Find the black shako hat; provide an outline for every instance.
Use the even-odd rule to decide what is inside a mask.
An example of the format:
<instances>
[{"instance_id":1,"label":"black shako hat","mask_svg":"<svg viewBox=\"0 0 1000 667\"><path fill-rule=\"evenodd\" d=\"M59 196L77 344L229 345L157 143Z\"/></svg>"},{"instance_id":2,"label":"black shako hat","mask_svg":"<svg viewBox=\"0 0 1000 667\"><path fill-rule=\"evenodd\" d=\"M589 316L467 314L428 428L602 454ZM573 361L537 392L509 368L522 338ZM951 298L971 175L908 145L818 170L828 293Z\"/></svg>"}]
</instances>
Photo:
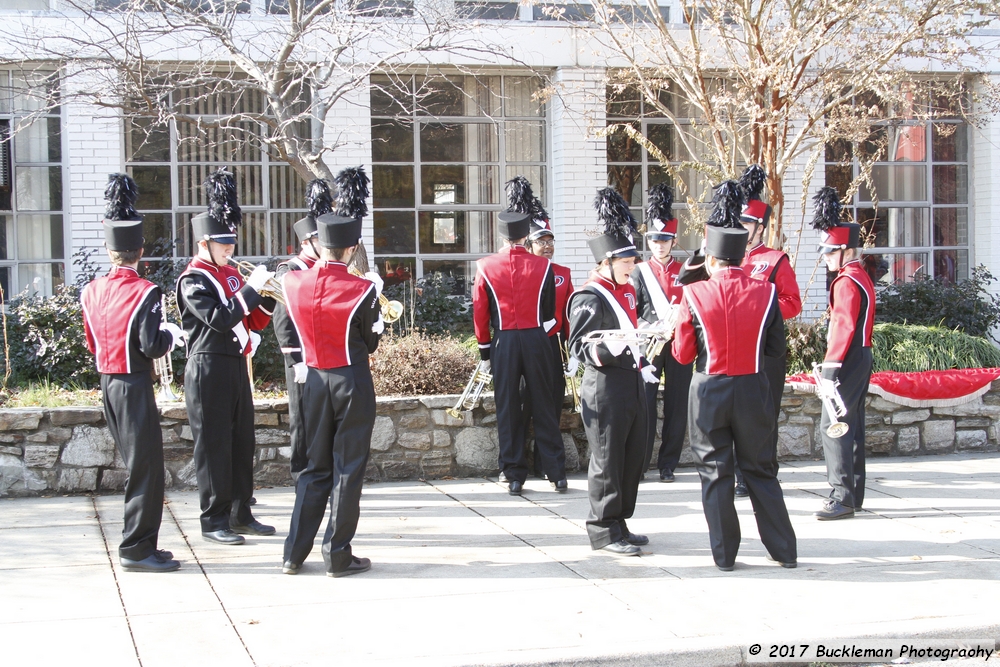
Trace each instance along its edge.
<instances>
[{"instance_id":1,"label":"black shako hat","mask_svg":"<svg viewBox=\"0 0 1000 667\"><path fill-rule=\"evenodd\" d=\"M835 188L825 185L814 197L814 218L812 222L813 228L821 232L821 238L818 248L819 252L824 253L851 248L859 248L861 244L860 235L861 227L858 223L841 222L842 206L839 200L839 195Z\"/></svg>"},{"instance_id":2,"label":"black shako hat","mask_svg":"<svg viewBox=\"0 0 1000 667\"><path fill-rule=\"evenodd\" d=\"M597 262L614 257L638 257L640 253L636 250L634 239L637 232L637 223L626 202L617 191L610 187L600 189L594 201L594 207L603 226L603 233L589 240L588 244Z\"/></svg>"},{"instance_id":3,"label":"black shako hat","mask_svg":"<svg viewBox=\"0 0 1000 667\"><path fill-rule=\"evenodd\" d=\"M114 173L109 175L109 180L105 190L106 208L103 224L106 246L109 250L120 251L138 250L143 247L142 218L135 210L135 205L138 195L138 189L133 179L126 174Z\"/></svg>"},{"instance_id":4,"label":"black shako hat","mask_svg":"<svg viewBox=\"0 0 1000 667\"><path fill-rule=\"evenodd\" d=\"M594 256L595 261L599 263L606 259L617 257L621 258L628 257L638 257L639 254L632 240L619 234L610 234L606 233L588 240L588 244Z\"/></svg>"},{"instance_id":5,"label":"black shako hat","mask_svg":"<svg viewBox=\"0 0 1000 667\"><path fill-rule=\"evenodd\" d=\"M317 235L320 246L326 248L346 248L355 246L359 243L362 231L362 222L361 218L346 217L330 213L316 217Z\"/></svg>"},{"instance_id":6,"label":"black shako hat","mask_svg":"<svg viewBox=\"0 0 1000 667\"><path fill-rule=\"evenodd\" d=\"M193 238L195 243L201 240L211 240L219 243L235 245L237 241L236 230L242 222L242 213L237 199L235 180L232 174L223 168L219 168L203 183L208 203L208 211L193 217L191 223Z\"/></svg>"},{"instance_id":7,"label":"black shako hat","mask_svg":"<svg viewBox=\"0 0 1000 667\"><path fill-rule=\"evenodd\" d=\"M745 255L749 232L745 229L723 228L709 225L706 229L706 242L705 253L718 259L725 260L737 265L741 264Z\"/></svg>"},{"instance_id":8,"label":"black shako hat","mask_svg":"<svg viewBox=\"0 0 1000 667\"><path fill-rule=\"evenodd\" d=\"M501 237L512 241L524 238L529 235L532 217L530 213L508 212L503 212L498 214L498 223L497 225L498 233Z\"/></svg>"}]
</instances>

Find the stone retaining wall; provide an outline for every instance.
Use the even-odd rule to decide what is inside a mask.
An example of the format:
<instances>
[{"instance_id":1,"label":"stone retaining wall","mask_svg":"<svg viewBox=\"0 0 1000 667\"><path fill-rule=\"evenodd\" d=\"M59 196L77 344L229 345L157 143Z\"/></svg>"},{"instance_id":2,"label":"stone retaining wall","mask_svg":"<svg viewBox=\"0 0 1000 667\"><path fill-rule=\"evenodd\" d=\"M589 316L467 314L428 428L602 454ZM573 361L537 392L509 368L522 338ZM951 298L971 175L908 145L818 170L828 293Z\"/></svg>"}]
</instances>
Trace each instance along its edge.
<instances>
[{"instance_id":1,"label":"stone retaining wall","mask_svg":"<svg viewBox=\"0 0 1000 667\"><path fill-rule=\"evenodd\" d=\"M127 475L106 426L102 409L96 407L0 409L0 497L122 490ZM455 419L445 412L455 403L456 396L433 396L414 398L379 398L372 442L372 454L366 476L369 481L496 474L498 452L495 407L492 396L485 396L482 406ZM1000 380L983 397L957 407L912 409L869 395L866 414L867 446L870 455L906 455L998 450L997 429L1000 418ZM288 406L285 400L255 401L256 440L255 479L258 485L290 485L289 469ZM779 421L779 456L784 459L823 458L817 431L822 407L814 395L786 389ZM196 486L192 449L192 437L183 403L162 404L161 415L167 487L188 488ZM568 471L586 469L590 454L579 416L564 412L561 425ZM682 465L694 461L686 445L681 458Z\"/></svg>"}]
</instances>

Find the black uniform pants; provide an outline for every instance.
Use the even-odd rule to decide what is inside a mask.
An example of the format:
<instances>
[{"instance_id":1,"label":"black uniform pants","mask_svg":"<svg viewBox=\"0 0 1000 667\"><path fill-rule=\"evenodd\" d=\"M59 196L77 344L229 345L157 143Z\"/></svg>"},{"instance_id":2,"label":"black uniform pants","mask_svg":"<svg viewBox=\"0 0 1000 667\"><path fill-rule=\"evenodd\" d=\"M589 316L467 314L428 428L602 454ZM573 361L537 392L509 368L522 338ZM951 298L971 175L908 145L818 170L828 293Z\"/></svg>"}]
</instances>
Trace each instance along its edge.
<instances>
[{"instance_id":1,"label":"black uniform pants","mask_svg":"<svg viewBox=\"0 0 1000 667\"><path fill-rule=\"evenodd\" d=\"M302 384L295 382L294 367L285 367L287 393L288 397L290 444L291 451L290 460L290 472L297 473L305 469L307 462L307 445L303 421L302 398Z\"/></svg>"},{"instance_id":2,"label":"black uniform pants","mask_svg":"<svg viewBox=\"0 0 1000 667\"><path fill-rule=\"evenodd\" d=\"M768 379L772 399L775 424L777 424L781 407L781 402L784 388L787 364L787 354L780 357L771 357L764 355L763 360L763 370ZM770 454L774 473L777 474L778 470L777 445L778 441L778 431L776 427L771 437ZM742 471L737 463L735 467L735 474L737 483L744 483Z\"/></svg>"},{"instance_id":3,"label":"black uniform pants","mask_svg":"<svg viewBox=\"0 0 1000 667\"><path fill-rule=\"evenodd\" d=\"M558 423L561 419L561 415L566 391L566 380L563 370L562 358L560 350L560 337L553 335L548 338L553 354L553 364L552 368L553 380L552 406ZM543 400L536 403L524 382L521 382L521 404L525 435L525 441L527 442L529 428L536 407L540 410L545 409ZM535 475L541 476L542 467L541 463L542 457L537 443L535 447L534 464Z\"/></svg>"},{"instance_id":4,"label":"black uniform pants","mask_svg":"<svg viewBox=\"0 0 1000 667\"><path fill-rule=\"evenodd\" d=\"M734 466L737 461L743 471L761 540L770 555L780 562L794 562L797 558L796 540L784 501L782 491L771 466L769 450L771 432L775 427L770 389L765 373L740 376L707 375L695 372L693 376L689 396L689 418L691 426L691 444L702 483L703 506L710 533L710 543L715 563L727 568L735 563L741 537L740 525L734 502Z\"/></svg>"},{"instance_id":5,"label":"black uniform pants","mask_svg":"<svg viewBox=\"0 0 1000 667\"><path fill-rule=\"evenodd\" d=\"M688 417L687 412L688 393L692 375L693 364L681 364L674 359L668 343L657 358L652 362L657 370L657 377L664 377L663 398L663 421L661 435L661 443L656 462L658 470L662 473L673 473L678 464L683 446ZM655 444L656 431L658 383L646 383L648 431L644 470L648 468L651 462Z\"/></svg>"},{"instance_id":6,"label":"black uniform pants","mask_svg":"<svg viewBox=\"0 0 1000 667\"><path fill-rule=\"evenodd\" d=\"M164 486L164 464L159 414L155 401L154 391L149 371L127 374L101 374L101 386L105 417L111 434L128 472L125 489L124 527L119 552L120 557L135 560L145 559L156 552L163 508Z\"/></svg>"},{"instance_id":7,"label":"black uniform pants","mask_svg":"<svg viewBox=\"0 0 1000 667\"><path fill-rule=\"evenodd\" d=\"M186 404L194 442L194 459L199 490L202 531L207 532L230 528L231 524L245 525L254 520L248 503L253 493L253 463L255 448L254 411L245 356L202 353L191 356L186 363L184 382Z\"/></svg>"},{"instance_id":8,"label":"black uniform pants","mask_svg":"<svg viewBox=\"0 0 1000 667\"><path fill-rule=\"evenodd\" d=\"M646 452L647 410L644 382L640 373L634 369L606 368L598 369L588 365L584 374L581 389L582 416L590 450L588 481L590 512L586 524L592 548L596 550L623 539L629 532L625 521L633 515Z\"/></svg>"},{"instance_id":9,"label":"black uniform pants","mask_svg":"<svg viewBox=\"0 0 1000 667\"><path fill-rule=\"evenodd\" d=\"M830 497L849 507L860 509L864 501L865 489L865 400L868 390L873 362L871 348L858 346L849 350L838 376L840 382L839 391L848 413L840 420L850 425L848 432L840 438L832 438L825 433L832 420L825 409L821 415L820 430L829 483L832 488Z\"/></svg>"},{"instance_id":10,"label":"black uniform pants","mask_svg":"<svg viewBox=\"0 0 1000 667\"><path fill-rule=\"evenodd\" d=\"M555 411L551 409L553 391L553 349L543 328L496 331L492 343L490 355L492 369L499 441L499 465L508 481L525 482L528 471L525 444L525 425L520 394L520 384L523 377L527 393L534 397L544 397L539 403L547 409L536 409L533 414L536 448L536 455L541 455L543 473L553 480L565 479L565 452Z\"/></svg>"},{"instance_id":11,"label":"black uniform pants","mask_svg":"<svg viewBox=\"0 0 1000 667\"><path fill-rule=\"evenodd\" d=\"M284 559L300 565L310 552L328 503L330 507L330 515L323 541L322 552L328 573L342 571L352 563L351 541L356 533L360 515L360 498L369 455L376 410L375 390L368 367L344 367L326 370L311 369L303 390L303 405L308 461L297 481L295 501L289 532L284 545Z\"/></svg>"}]
</instances>

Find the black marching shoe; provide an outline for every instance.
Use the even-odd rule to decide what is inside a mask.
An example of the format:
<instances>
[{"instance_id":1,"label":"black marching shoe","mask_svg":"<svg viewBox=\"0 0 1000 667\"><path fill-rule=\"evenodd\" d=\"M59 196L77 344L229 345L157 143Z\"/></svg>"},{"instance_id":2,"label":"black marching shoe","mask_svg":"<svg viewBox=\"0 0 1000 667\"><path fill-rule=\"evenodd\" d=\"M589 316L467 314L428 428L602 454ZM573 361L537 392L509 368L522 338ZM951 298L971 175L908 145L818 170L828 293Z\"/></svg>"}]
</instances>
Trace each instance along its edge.
<instances>
[{"instance_id":1,"label":"black marching shoe","mask_svg":"<svg viewBox=\"0 0 1000 667\"><path fill-rule=\"evenodd\" d=\"M565 478L554 482L551 482L552 486L557 492L562 493L566 493L568 490L568 483Z\"/></svg>"},{"instance_id":2,"label":"black marching shoe","mask_svg":"<svg viewBox=\"0 0 1000 667\"><path fill-rule=\"evenodd\" d=\"M264 525L254 518L249 523L244 525L236 524L231 524L231 531L237 534L245 534L261 536L267 536L275 534L276 530L273 526Z\"/></svg>"},{"instance_id":3,"label":"black marching shoe","mask_svg":"<svg viewBox=\"0 0 1000 667\"><path fill-rule=\"evenodd\" d=\"M741 483L737 483L735 487L734 494L737 497L746 497L749 495L748 490L745 484Z\"/></svg>"},{"instance_id":4,"label":"black marching shoe","mask_svg":"<svg viewBox=\"0 0 1000 667\"><path fill-rule=\"evenodd\" d=\"M734 570L736 566L732 565L728 565L728 566L716 564L718 569L721 571L726 572L730 572Z\"/></svg>"},{"instance_id":5,"label":"black marching shoe","mask_svg":"<svg viewBox=\"0 0 1000 667\"><path fill-rule=\"evenodd\" d=\"M613 542L603 547L602 550L608 551L617 555L626 556L636 556L640 554L641 549L623 539L616 542Z\"/></svg>"},{"instance_id":6,"label":"black marching shoe","mask_svg":"<svg viewBox=\"0 0 1000 667\"><path fill-rule=\"evenodd\" d=\"M367 558L352 557L352 561L345 569L337 571L328 571L327 576L337 578L361 573L370 570L371 566L371 561Z\"/></svg>"},{"instance_id":7,"label":"black marching shoe","mask_svg":"<svg viewBox=\"0 0 1000 667\"><path fill-rule=\"evenodd\" d=\"M251 497L248 501L248 505L252 506L257 504L257 501L255 497L251 496Z\"/></svg>"},{"instance_id":8,"label":"black marching shoe","mask_svg":"<svg viewBox=\"0 0 1000 667\"><path fill-rule=\"evenodd\" d=\"M675 481L675 477L673 473L669 471L660 471L659 478L660 482L667 483L671 483Z\"/></svg>"},{"instance_id":9,"label":"black marching shoe","mask_svg":"<svg viewBox=\"0 0 1000 667\"><path fill-rule=\"evenodd\" d=\"M282 566L282 573L290 575L297 575L301 568L301 564L297 564L290 561L285 561Z\"/></svg>"},{"instance_id":10,"label":"black marching shoe","mask_svg":"<svg viewBox=\"0 0 1000 667\"><path fill-rule=\"evenodd\" d=\"M508 491L509 495L516 496L521 496L523 489L523 482L515 480L511 480L508 484Z\"/></svg>"},{"instance_id":11,"label":"black marching shoe","mask_svg":"<svg viewBox=\"0 0 1000 667\"><path fill-rule=\"evenodd\" d=\"M155 552L142 560L134 560L120 557L120 563L124 571L141 572L171 572L180 569L180 564L177 560L167 559L161 560Z\"/></svg>"},{"instance_id":12,"label":"black marching shoe","mask_svg":"<svg viewBox=\"0 0 1000 667\"><path fill-rule=\"evenodd\" d=\"M630 532L623 537L623 540L632 545L639 546L643 546L649 544L649 538L644 535L635 534Z\"/></svg>"},{"instance_id":13,"label":"black marching shoe","mask_svg":"<svg viewBox=\"0 0 1000 667\"><path fill-rule=\"evenodd\" d=\"M855 513L854 508L843 505L840 502L833 499L829 499L824 502L823 509L814 513L818 520L835 520L854 517Z\"/></svg>"},{"instance_id":14,"label":"black marching shoe","mask_svg":"<svg viewBox=\"0 0 1000 667\"><path fill-rule=\"evenodd\" d=\"M174 556L172 552L167 550L161 550L159 549L154 552L154 554L157 558L163 561L173 560Z\"/></svg>"},{"instance_id":15,"label":"black marching shoe","mask_svg":"<svg viewBox=\"0 0 1000 667\"><path fill-rule=\"evenodd\" d=\"M766 559L771 562L775 562L780 564L784 568L792 569L797 568L797 561L793 561L787 562L777 561L769 552L766 556Z\"/></svg>"},{"instance_id":16,"label":"black marching shoe","mask_svg":"<svg viewBox=\"0 0 1000 667\"><path fill-rule=\"evenodd\" d=\"M245 543L245 538L229 529L221 529L219 530L202 532L203 539L214 542L226 545L241 545Z\"/></svg>"}]
</instances>

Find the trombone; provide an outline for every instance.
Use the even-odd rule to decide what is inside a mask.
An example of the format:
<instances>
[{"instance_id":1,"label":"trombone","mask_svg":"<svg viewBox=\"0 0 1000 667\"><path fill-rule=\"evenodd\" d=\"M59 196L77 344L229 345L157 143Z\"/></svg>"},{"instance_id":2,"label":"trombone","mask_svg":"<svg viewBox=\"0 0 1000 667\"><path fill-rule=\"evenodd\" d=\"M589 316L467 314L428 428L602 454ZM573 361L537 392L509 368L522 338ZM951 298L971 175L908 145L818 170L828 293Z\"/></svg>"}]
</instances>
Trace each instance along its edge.
<instances>
[{"instance_id":1,"label":"trombone","mask_svg":"<svg viewBox=\"0 0 1000 667\"><path fill-rule=\"evenodd\" d=\"M813 363L812 375L816 383L816 392L822 403L823 408L830 418L832 423L826 428L826 434L832 438L839 438L845 435L849 430L849 425L838 420L847 414L847 409L837 389L839 382L834 383L832 387L826 389L822 380L822 364Z\"/></svg>"},{"instance_id":2,"label":"trombone","mask_svg":"<svg viewBox=\"0 0 1000 667\"><path fill-rule=\"evenodd\" d=\"M485 389L492 381L492 375L484 367L484 362L480 362L474 370L462 394L453 408L446 409L447 414L457 419L461 419L463 410L472 410L479 404L482 394Z\"/></svg>"},{"instance_id":3,"label":"trombone","mask_svg":"<svg viewBox=\"0 0 1000 667\"><path fill-rule=\"evenodd\" d=\"M262 297L271 298L280 304L285 305L284 295L282 285L273 275L258 292ZM256 266L249 262L240 260L236 260L231 257L227 261L237 267L245 282L251 273L255 270Z\"/></svg>"},{"instance_id":4,"label":"trombone","mask_svg":"<svg viewBox=\"0 0 1000 667\"><path fill-rule=\"evenodd\" d=\"M389 324L396 322L402 315L404 311L404 307L401 302L394 300L389 300L385 295L380 293L378 297L383 320ZM364 278L364 274L356 266L351 265L348 270L352 275Z\"/></svg>"},{"instance_id":5,"label":"trombone","mask_svg":"<svg viewBox=\"0 0 1000 667\"><path fill-rule=\"evenodd\" d=\"M173 372L172 355L173 347L166 354L153 360L154 368L154 373L158 376L159 380L160 388L156 395L156 399L166 402L172 402L179 401L180 397L173 390ZM161 298L161 318L164 323L167 321L166 312L166 297L164 294Z\"/></svg>"},{"instance_id":6,"label":"trombone","mask_svg":"<svg viewBox=\"0 0 1000 667\"><path fill-rule=\"evenodd\" d=\"M566 345L561 339L561 334L557 334L559 337L559 347L563 370L567 385L572 396L573 406L572 412L578 414L582 412L581 400L576 376L568 374L568 366L569 354Z\"/></svg>"}]
</instances>

